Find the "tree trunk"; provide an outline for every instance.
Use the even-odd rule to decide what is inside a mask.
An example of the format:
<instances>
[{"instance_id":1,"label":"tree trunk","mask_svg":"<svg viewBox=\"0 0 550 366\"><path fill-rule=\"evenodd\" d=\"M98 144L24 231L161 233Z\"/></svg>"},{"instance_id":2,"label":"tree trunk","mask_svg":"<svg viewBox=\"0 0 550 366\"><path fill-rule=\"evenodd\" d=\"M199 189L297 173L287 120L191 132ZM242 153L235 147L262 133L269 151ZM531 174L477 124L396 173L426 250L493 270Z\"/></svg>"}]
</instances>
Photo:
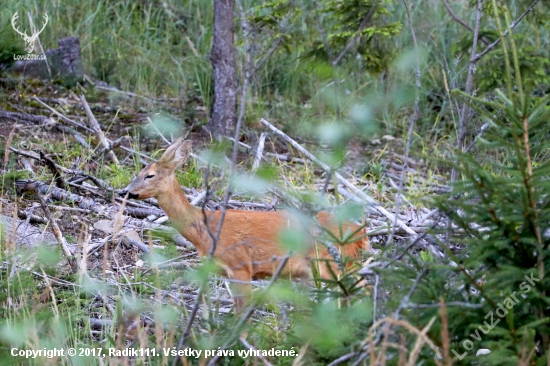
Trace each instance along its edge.
<instances>
[{"instance_id":1,"label":"tree trunk","mask_svg":"<svg viewBox=\"0 0 550 366\"><path fill-rule=\"evenodd\" d=\"M207 125L210 131L215 135L228 135L234 130L236 123L236 98L237 92L235 51L234 46L234 10L235 0L214 0L214 26L213 43L210 58L214 72L214 101L211 118Z\"/></svg>"}]
</instances>

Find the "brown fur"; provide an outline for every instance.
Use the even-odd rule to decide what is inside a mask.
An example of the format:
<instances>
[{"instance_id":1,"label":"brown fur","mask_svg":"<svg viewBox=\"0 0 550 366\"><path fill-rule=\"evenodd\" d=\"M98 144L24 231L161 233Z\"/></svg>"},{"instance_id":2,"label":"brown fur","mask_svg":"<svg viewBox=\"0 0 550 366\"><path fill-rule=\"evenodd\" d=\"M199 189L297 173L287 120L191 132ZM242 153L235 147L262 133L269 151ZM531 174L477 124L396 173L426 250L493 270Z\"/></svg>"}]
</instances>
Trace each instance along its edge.
<instances>
[{"instance_id":1,"label":"brown fur","mask_svg":"<svg viewBox=\"0 0 550 366\"><path fill-rule=\"evenodd\" d=\"M244 282L235 286L237 308L241 308L250 292L250 285L246 285L253 278L263 277L272 275L285 255L284 250L278 245L281 229L298 227L285 211L260 212L237 210L227 210L215 252L214 257L223 269L228 278ZM191 143L180 139L167 149L158 162L147 165L121 194L140 199L156 197L160 206L166 213L177 230L194 245L201 257L207 256L213 242L206 228L201 210L191 205L185 196L174 174L174 169L183 163L191 151ZM306 252L291 256L281 275L287 278L300 279L307 279L311 277L310 260L317 257L321 259L333 259L324 245L315 245L312 240ZM359 256L361 250L371 250L367 237L358 238L366 233L362 230L356 235L358 240L343 246L343 255L354 258ZM321 212L316 217L319 224L339 237L339 228L332 215L326 212ZM211 211L206 215L211 232L215 233L222 211ZM320 276L325 279L331 278L328 267L321 262L319 269ZM353 233L360 227L351 223L345 223L342 228L344 234L348 229ZM338 272L336 262L330 261L332 271Z\"/></svg>"}]
</instances>

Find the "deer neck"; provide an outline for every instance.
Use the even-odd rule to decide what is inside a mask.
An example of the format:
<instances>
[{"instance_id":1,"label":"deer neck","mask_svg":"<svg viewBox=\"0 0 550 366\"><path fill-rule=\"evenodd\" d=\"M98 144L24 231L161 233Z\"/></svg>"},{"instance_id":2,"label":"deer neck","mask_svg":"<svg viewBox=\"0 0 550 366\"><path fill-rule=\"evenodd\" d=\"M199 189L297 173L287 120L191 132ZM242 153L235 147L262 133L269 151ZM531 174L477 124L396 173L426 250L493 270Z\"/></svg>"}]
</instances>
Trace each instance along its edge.
<instances>
[{"instance_id":1,"label":"deer neck","mask_svg":"<svg viewBox=\"0 0 550 366\"><path fill-rule=\"evenodd\" d=\"M200 209L192 206L184 194L175 177L171 184L171 188L168 192L160 194L156 197L160 207L164 210L175 228L178 232L195 246L201 256L206 254L209 241L204 235L207 231L205 227ZM207 248L203 251L203 247Z\"/></svg>"}]
</instances>

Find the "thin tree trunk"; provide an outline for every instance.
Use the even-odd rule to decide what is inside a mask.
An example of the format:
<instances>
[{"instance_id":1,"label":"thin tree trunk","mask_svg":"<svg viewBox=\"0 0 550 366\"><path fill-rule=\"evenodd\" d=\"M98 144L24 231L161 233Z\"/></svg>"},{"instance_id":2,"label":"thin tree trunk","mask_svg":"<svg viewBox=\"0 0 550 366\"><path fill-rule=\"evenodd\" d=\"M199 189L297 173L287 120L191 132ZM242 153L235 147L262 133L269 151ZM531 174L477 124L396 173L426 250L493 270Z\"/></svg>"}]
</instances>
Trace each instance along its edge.
<instances>
[{"instance_id":1,"label":"thin tree trunk","mask_svg":"<svg viewBox=\"0 0 550 366\"><path fill-rule=\"evenodd\" d=\"M214 26L213 43L210 58L214 71L214 101L211 119L207 125L210 131L215 135L228 135L234 130L237 118L236 111L237 82L236 79L236 65L234 43L234 12L235 0L214 0Z\"/></svg>"}]
</instances>

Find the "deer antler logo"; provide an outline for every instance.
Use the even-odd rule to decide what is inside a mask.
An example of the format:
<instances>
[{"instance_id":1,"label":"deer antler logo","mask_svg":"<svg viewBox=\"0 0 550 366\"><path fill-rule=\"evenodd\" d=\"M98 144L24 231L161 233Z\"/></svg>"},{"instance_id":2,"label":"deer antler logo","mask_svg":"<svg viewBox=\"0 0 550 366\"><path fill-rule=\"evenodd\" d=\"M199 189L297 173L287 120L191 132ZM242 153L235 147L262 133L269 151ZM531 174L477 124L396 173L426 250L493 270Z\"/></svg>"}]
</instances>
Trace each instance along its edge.
<instances>
[{"instance_id":1,"label":"deer antler logo","mask_svg":"<svg viewBox=\"0 0 550 366\"><path fill-rule=\"evenodd\" d=\"M44 29L48 23L49 18L47 14L44 15L44 23L42 27L39 31L33 33L32 36L27 35L26 29L24 33L20 31L18 26L16 26L16 21L19 16L17 11L13 16L11 22L13 28L16 32L22 36L26 44L24 49L30 54L33 50L34 44L38 36Z\"/></svg>"}]
</instances>

